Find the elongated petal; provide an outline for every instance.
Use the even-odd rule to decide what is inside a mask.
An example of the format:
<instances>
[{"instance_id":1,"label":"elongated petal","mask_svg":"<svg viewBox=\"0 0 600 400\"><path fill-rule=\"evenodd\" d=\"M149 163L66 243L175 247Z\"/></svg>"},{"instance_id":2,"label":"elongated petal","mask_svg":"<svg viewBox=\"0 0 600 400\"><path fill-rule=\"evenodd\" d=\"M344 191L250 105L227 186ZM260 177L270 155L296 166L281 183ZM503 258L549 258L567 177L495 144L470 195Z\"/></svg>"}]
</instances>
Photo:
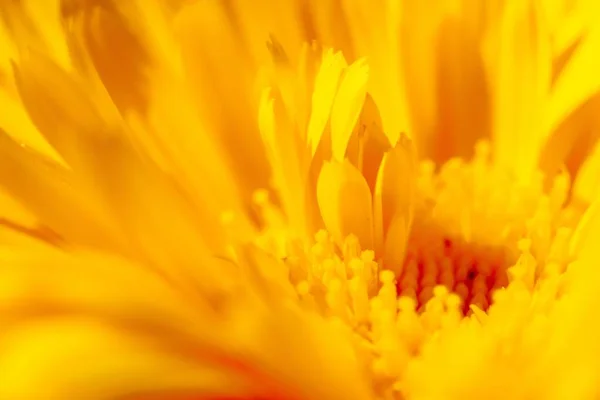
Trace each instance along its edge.
<instances>
[{"instance_id":1,"label":"elongated petal","mask_svg":"<svg viewBox=\"0 0 600 400\"><path fill-rule=\"evenodd\" d=\"M113 7L83 3L77 11L71 9L71 13L82 13L83 26L82 33L88 54L99 76L115 105L123 112L132 110L145 111L148 103L147 71L149 70L150 56L142 41L133 30L124 15Z\"/></svg>"},{"instance_id":2,"label":"elongated petal","mask_svg":"<svg viewBox=\"0 0 600 400\"><path fill-rule=\"evenodd\" d=\"M209 208L218 212L233 212L240 220L245 196L240 188L240 182L227 158L223 148L213 136L200 133L210 128L198 115L189 92L184 83L178 76L169 74L163 75L157 73L153 78L148 118L144 124L142 120L138 136L150 155L156 151L165 164L164 168L171 171L179 182L190 190L196 204Z\"/></svg>"},{"instance_id":3,"label":"elongated petal","mask_svg":"<svg viewBox=\"0 0 600 400\"><path fill-rule=\"evenodd\" d=\"M25 109L21 103L17 95L13 95L8 87L0 87L0 107L3 111L0 115L0 128L18 142L33 149L60 163L61 158L40 133L30 119Z\"/></svg>"},{"instance_id":4,"label":"elongated petal","mask_svg":"<svg viewBox=\"0 0 600 400\"><path fill-rule=\"evenodd\" d=\"M14 45L20 50L33 49L46 54L63 67L67 68L71 62L68 48L59 16L61 0L51 0L41 3L31 0L25 0L16 2L5 3L0 12L0 18L5 25L12 38Z\"/></svg>"},{"instance_id":5,"label":"elongated petal","mask_svg":"<svg viewBox=\"0 0 600 400\"><path fill-rule=\"evenodd\" d=\"M491 129L491 100L480 49L478 32L468 26L467 22L462 17L449 15L440 25L438 34L437 85L437 122L435 138L435 148L433 152L436 160L441 163L453 157L463 157L468 158L472 153L476 142L481 139L489 137Z\"/></svg>"},{"instance_id":6,"label":"elongated petal","mask_svg":"<svg viewBox=\"0 0 600 400\"><path fill-rule=\"evenodd\" d=\"M252 393L251 383L223 368L183 358L156 347L152 340L131 335L99 322L92 322L87 318L62 318L31 323L3 334L3 345L0 349L0 367L4 371L0 394L3 398L42 398L50 400L58 400L68 398L83 398L93 400L108 400L136 393L144 394L159 391L186 392L196 395L237 395Z\"/></svg>"},{"instance_id":7,"label":"elongated petal","mask_svg":"<svg viewBox=\"0 0 600 400\"><path fill-rule=\"evenodd\" d=\"M341 53L335 53L329 49L323 57L321 65L315 78L314 89L312 96L312 105L307 134L307 141L311 150L311 154L314 156L320 143L328 121L329 121L331 111L343 69L347 66L345 59Z\"/></svg>"},{"instance_id":8,"label":"elongated petal","mask_svg":"<svg viewBox=\"0 0 600 400\"><path fill-rule=\"evenodd\" d=\"M399 32L401 13L401 2L393 1L366 1L342 0L342 8L348 23L351 38L358 54L367 58L371 72L368 88L381 112L384 124L383 129L392 144L398 140L400 132L408 129L406 101L401 79L404 65L399 49Z\"/></svg>"},{"instance_id":9,"label":"elongated petal","mask_svg":"<svg viewBox=\"0 0 600 400\"><path fill-rule=\"evenodd\" d=\"M3 189L0 189L0 224L4 224L8 223L13 224L17 224L22 227L33 227L37 222L37 217L28 210Z\"/></svg>"},{"instance_id":10,"label":"elongated petal","mask_svg":"<svg viewBox=\"0 0 600 400\"><path fill-rule=\"evenodd\" d=\"M354 400L369 399L372 395L367 387L364 376L358 367L356 356L349 340L351 333L344 326L326 321L313 314L302 313L294 307L274 305L269 309L269 313L264 315L263 323L248 337L257 342L252 355L256 362L277 377L287 389L285 393L292 398L305 399L319 399ZM336 359L338 361L333 363L318 361Z\"/></svg>"},{"instance_id":11,"label":"elongated petal","mask_svg":"<svg viewBox=\"0 0 600 400\"><path fill-rule=\"evenodd\" d=\"M257 188L267 186L269 170L266 158L255 119L258 111L259 94L255 89L256 68L237 33L232 19L223 1L199 1L181 9L175 21L176 39L180 45L184 72L196 100L196 110L208 124L206 134L213 134L230 156L229 161L236 171L240 171L244 192L250 199L250 194Z\"/></svg>"},{"instance_id":12,"label":"elongated petal","mask_svg":"<svg viewBox=\"0 0 600 400\"><path fill-rule=\"evenodd\" d=\"M393 271L397 276L401 276L402 270L404 263L409 234L410 226L406 219L406 216L400 213L396 213L389 225L385 235L383 253L383 267Z\"/></svg>"},{"instance_id":13,"label":"elongated petal","mask_svg":"<svg viewBox=\"0 0 600 400\"><path fill-rule=\"evenodd\" d=\"M307 221L305 208L308 168L308 154L302 150L306 149L300 141L300 137L285 109L279 92L267 90L263 95L259 116L260 129L273 169L273 178L282 200L284 209L292 228L306 234Z\"/></svg>"},{"instance_id":14,"label":"elongated petal","mask_svg":"<svg viewBox=\"0 0 600 400\"><path fill-rule=\"evenodd\" d=\"M589 152L597 141L599 136L597 129L600 123L597 111L600 101L600 93L594 96L579 107L556 127L549 136L544 145L539 158L539 164L541 168L550 178L553 177L562 165L566 165L571 175L576 176L579 169Z\"/></svg>"},{"instance_id":15,"label":"elongated petal","mask_svg":"<svg viewBox=\"0 0 600 400\"><path fill-rule=\"evenodd\" d=\"M296 64L303 42L308 41L307 34L306 18L302 15L303 9L298 3L293 1L277 2L266 0L260 0L250 3L244 0L233 0L222 6L227 8L241 34L241 40L257 64L264 63L269 57L266 45L270 37L275 37L289 55L292 64Z\"/></svg>"},{"instance_id":16,"label":"elongated petal","mask_svg":"<svg viewBox=\"0 0 600 400\"><path fill-rule=\"evenodd\" d=\"M364 60L360 60L351 65L345 70L338 89L331 113L331 118L332 154L333 158L339 161L343 161L350 138L361 113L365 99L367 87L368 75L368 68Z\"/></svg>"},{"instance_id":17,"label":"elongated petal","mask_svg":"<svg viewBox=\"0 0 600 400\"><path fill-rule=\"evenodd\" d=\"M340 49L345 56L350 60L354 59L354 50L347 19L339 17L344 13L342 6L342 0L309 0L310 5L306 7L312 21L312 25L314 30L313 34L318 37L318 42L323 43L323 46Z\"/></svg>"},{"instance_id":18,"label":"elongated petal","mask_svg":"<svg viewBox=\"0 0 600 400\"><path fill-rule=\"evenodd\" d=\"M596 143L592 150L578 172L573 187L573 197L583 201L587 204L592 204L595 199L600 195L600 144Z\"/></svg>"},{"instance_id":19,"label":"elongated petal","mask_svg":"<svg viewBox=\"0 0 600 400\"><path fill-rule=\"evenodd\" d=\"M585 37L577 47L570 59L562 71L556 83L553 88L548 114L552 119L547 122L550 129L555 128L559 123L576 110L580 106L600 91L600 80L597 76L596 71L600 70L600 61L597 56L600 49L600 28L594 27Z\"/></svg>"},{"instance_id":20,"label":"elongated petal","mask_svg":"<svg viewBox=\"0 0 600 400\"><path fill-rule=\"evenodd\" d=\"M600 123L596 110L600 101L600 80L596 79L595 71L600 67L596 55L600 48L600 29L593 27L575 49L573 54L561 72L551 94L548 116L546 123L549 134L541 155L540 164L547 173L553 174L560 164L566 163L572 175L576 174L590 148L594 145L598 137L597 130Z\"/></svg>"},{"instance_id":21,"label":"elongated petal","mask_svg":"<svg viewBox=\"0 0 600 400\"><path fill-rule=\"evenodd\" d=\"M402 2L400 18L398 51L400 55L399 59L401 79L400 84L404 85L408 122L402 129L410 135L417 143L422 152L427 155L432 153L435 145L436 97L436 48L431 44L435 42L441 13L436 1L413 1L407 0ZM390 140L393 145L396 141Z\"/></svg>"},{"instance_id":22,"label":"elongated petal","mask_svg":"<svg viewBox=\"0 0 600 400\"><path fill-rule=\"evenodd\" d=\"M496 156L499 162L513 169L521 177L527 180L535 167L536 157L540 150L548 132L543 127L550 82L551 58L549 39L543 19L534 1L509 1L505 7L500 26L500 49L498 55L497 81L494 88L496 95L495 101L493 137Z\"/></svg>"},{"instance_id":23,"label":"elongated petal","mask_svg":"<svg viewBox=\"0 0 600 400\"><path fill-rule=\"evenodd\" d=\"M412 221L414 207L416 184L416 156L412 141L403 135L397 145L384 155L378 174L374 195L375 223L377 242L377 248L380 252L383 245L387 246L388 241L385 237L394 224L405 223L404 228L394 227L394 241L401 241L396 244L400 248L406 244L401 242L405 241ZM395 257L395 262L399 261L399 257Z\"/></svg>"},{"instance_id":24,"label":"elongated petal","mask_svg":"<svg viewBox=\"0 0 600 400\"><path fill-rule=\"evenodd\" d=\"M340 245L347 236L351 234L357 236L363 249L373 249L373 220L372 197L365 179L358 170L347 161L341 162L333 161L324 164L317 183L317 198L320 211L326 226Z\"/></svg>"},{"instance_id":25,"label":"elongated petal","mask_svg":"<svg viewBox=\"0 0 600 400\"><path fill-rule=\"evenodd\" d=\"M79 183L73 173L50 160L45 159L38 154L20 146L6 135L0 132L0 156L2 162L0 166L0 183L5 191L36 216L37 220L47 225L66 239L75 243L94 246L100 248L118 250L120 246L117 232L108 223L99 203L93 199L93 195ZM44 192L44 196L39 195Z\"/></svg>"}]
</instances>

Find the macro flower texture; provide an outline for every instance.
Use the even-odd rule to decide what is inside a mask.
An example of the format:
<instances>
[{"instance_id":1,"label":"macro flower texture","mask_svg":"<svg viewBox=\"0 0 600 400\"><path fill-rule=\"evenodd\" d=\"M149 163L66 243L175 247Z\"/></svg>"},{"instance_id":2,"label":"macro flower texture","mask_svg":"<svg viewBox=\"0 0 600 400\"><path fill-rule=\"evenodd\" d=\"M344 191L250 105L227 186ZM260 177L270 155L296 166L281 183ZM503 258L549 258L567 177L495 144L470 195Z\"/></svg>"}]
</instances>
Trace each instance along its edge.
<instances>
[{"instance_id":1,"label":"macro flower texture","mask_svg":"<svg viewBox=\"0 0 600 400\"><path fill-rule=\"evenodd\" d=\"M600 400L600 77L600 4L590 0L0 0L0 400L432 400L509 399Z\"/></svg>"}]
</instances>

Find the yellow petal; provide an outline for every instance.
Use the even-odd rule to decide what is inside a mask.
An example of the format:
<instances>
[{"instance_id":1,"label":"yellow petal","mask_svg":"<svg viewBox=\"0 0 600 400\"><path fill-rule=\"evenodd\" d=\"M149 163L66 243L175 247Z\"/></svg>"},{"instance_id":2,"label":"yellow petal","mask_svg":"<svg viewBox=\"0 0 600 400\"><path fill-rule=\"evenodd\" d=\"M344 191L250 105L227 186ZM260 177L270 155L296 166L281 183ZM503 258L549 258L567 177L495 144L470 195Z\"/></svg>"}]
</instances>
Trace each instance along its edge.
<instances>
[{"instance_id":1,"label":"yellow petal","mask_svg":"<svg viewBox=\"0 0 600 400\"><path fill-rule=\"evenodd\" d=\"M347 19L339 17L343 15L342 0L309 0L310 5L306 6L311 18L314 30L314 34L318 37L318 42L327 47L340 49L347 59L351 60L354 59L354 51Z\"/></svg>"},{"instance_id":2,"label":"yellow petal","mask_svg":"<svg viewBox=\"0 0 600 400\"><path fill-rule=\"evenodd\" d=\"M223 149L212 135L194 133L205 131L209 128L196 112L189 91L180 77L173 74L156 74L153 78L148 116L146 122L142 121L138 135L140 143L147 144L146 149L159 154L156 159L160 166L173 173L178 181L190 190L196 202L217 212L232 212L241 218L244 197L240 189L240 181L235 175ZM160 158L164 161L164 166L159 163ZM202 175L196 172L203 171Z\"/></svg>"},{"instance_id":3,"label":"yellow petal","mask_svg":"<svg viewBox=\"0 0 600 400\"><path fill-rule=\"evenodd\" d=\"M342 78L332 107L331 116L331 126L332 156L339 161L343 161L349 141L362 109L366 94L368 77L368 67L364 59L356 62L346 68Z\"/></svg>"},{"instance_id":4,"label":"yellow petal","mask_svg":"<svg viewBox=\"0 0 600 400\"><path fill-rule=\"evenodd\" d=\"M324 54L320 68L315 78L314 89L312 96L312 108L308 126L307 137L308 144L311 149L311 153L314 157L330 117L331 111L342 72L347 65L343 56L340 52L335 53L330 49Z\"/></svg>"},{"instance_id":5,"label":"yellow petal","mask_svg":"<svg viewBox=\"0 0 600 400\"><path fill-rule=\"evenodd\" d=\"M128 138L127 130L116 121L105 121L85 90L77 86L75 79L42 58L33 58L40 63L23 62L18 70L21 95L30 114L42 132L72 167L87 191L96 195L109 217L109 223L120 228L132 242L132 250L139 252L141 257L150 259L162 267L173 264L185 269L202 263L202 257L191 249L202 249L204 245L210 245L216 251L223 248L226 239L221 222L221 215L211 208L201 205L193 207L188 194L177 182L149 160L136 152ZM246 234L246 226L241 224L242 236ZM196 270L204 273L210 270Z\"/></svg>"},{"instance_id":6,"label":"yellow petal","mask_svg":"<svg viewBox=\"0 0 600 400\"><path fill-rule=\"evenodd\" d=\"M401 276L402 270L404 263L410 227L406 220L406 216L401 213L396 213L389 225L385 235L383 251L383 268L394 271L395 276Z\"/></svg>"},{"instance_id":7,"label":"yellow petal","mask_svg":"<svg viewBox=\"0 0 600 400\"><path fill-rule=\"evenodd\" d=\"M196 101L196 110L208 124L206 133L214 135L229 155L229 162L235 171L239 171L244 194L249 198L252 192L258 188L267 186L269 178L269 169L256 122L259 96L255 88L256 68L235 29L234 23L223 1L198 1L182 8L175 21L176 39L181 47L181 54L185 76Z\"/></svg>"},{"instance_id":8,"label":"yellow petal","mask_svg":"<svg viewBox=\"0 0 600 400\"><path fill-rule=\"evenodd\" d=\"M240 273L245 281L252 284L257 289L257 293L269 302L277 302L286 299L296 299L297 295L289 279L289 269L282 261L261 249L253 245L246 245L239 248L236 254L238 258L237 263L242 266Z\"/></svg>"},{"instance_id":9,"label":"yellow petal","mask_svg":"<svg viewBox=\"0 0 600 400\"><path fill-rule=\"evenodd\" d=\"M8 91L0 88L0 109L5 110L0 115L0 128L12 137L18 142L30 147L34 150L43 154L60 163L64 163L54 148L51 147L32 122L22 105L16 97L11 95Z\"/></svg>"},{"instance_id":10,"label":"yellow petal","mask_svg":"<svg viewBox=\"0 0 600 400\"><path fill-rule=\"evenodd\" d=\"M587 209L571 238L569 252L571 257L590 257L593 259L597 260L597 236L600 231L600 202L596 196L591 206Z\"/></svg>"},{"instance_id":11,"label":"yellow petal","mask_svg":"<svg viewBox=\"0 0 600 400\"><path fill-rule=\"evenodd\" d=\"M7 221L18 224L24 227L32 227L37 221L36 217L33 214L17 201L2 188L0 191L0 224L4 223Z\"/></svg>"},{"instance_id":12,"label":"yellow petal","mask_svg":"<svg viewBox=\"0 0 600 400\"><path fill-rule=\"evenodd\" d=\"M102 211L100 204L92 198L90 192L78 183L74 175L63 167L31 151L20 146L0 131L0 157L2 161L0 168L0 183L5 191L36 216L37 220L50 227L64 238L74 243L94 246L99 248L116 250L121 247L117 238L117 234L105 219L106 215ZM39 195L44 192L44 196Z\"/></svg>"},{"instance_id":13,"label":"yellow petal","mask_svg":"<svg viewBox=\"0 0 600 400\"><path fill-rule=\"evenodd\" d=\"M72 166L80 167L86 162L82 160L81 147L82 143L93 138L97 139L105 134L102 130L105 124L103 118L94 102L94 93L85 91L85 83L74 76L68 74L44 54L32 51L22 57L18 64L14 66L15 77L20 96L30 118L47 140L60 154L66 162Z\"/></svg>"},{"instance_id":14,"label":"yellow petal","mask_svg":"<svg viewBox=\"0 0 600 400\"><path fill-rule=\"evenodd\" d=\"M367 93L358 122L355 127L347 147L346 154L351 163L361 171L367 182L372 193L374 193L375 189L377 173L383 157L384 153L391 149L391 146L388 138L383 131L381 117L378 109L372 97Z\"/></svg>"},{"instance_id":15,"label":"yellow petal","mask_svg":"<svg viewBox=\"0 0 600 400\"><path fill-rule=\"evenodd\" d=\"M575 112L575 110L595 95L600 92L600 80L597 76L597 72L600 68L600 61L597 56L600 49L600 29L595 25L581 41L568 62L563 69L554 86L548 112L550 118L547 122L549 129L556 129L559 123Z\"/></svg>"},{"instance_id":16,"label":"yellow petal","mask_svg":"<svg viewBox=\"0 0 600 400\"><path fill-rule=\"evenodd\" d=\"M356 400L373 398L360 370L355 353L350 343L349 338L351 334L345 326L326 321L316 315L302 312L294 307L288 307L284 305L273 305L263 317L262 323L247 336L255 345L252 358L267 371L272 372L287 390L286 392L307 399ZM333 363L325 362L321 360L337 360Z\"/></svg>"},{"instance_id":17,"label":"yellow petal","mask_svg":"<svg viewBox=\"0 0 600 400\"><path fill-rule=\"evenodd\" d=\"M393 1L386 1L342 0L342 7L348 23L351 39L358 54L367 58L371 72L368 89L381 112L384 125L383 129L392 144L398 140L400 131L408 131L406 101L401 79L403 68L399 43L399 32L401 13L401 2Z\"/></svg>"},{"instance_id":18,"label":"yellow petal","mask_svg":"<svg viewBox=\"0 0 600 400\"><path fill-rule=\"evenodd\" d=\"M362 248L367 249L373 249L373 220L372 197L365 179L357 169L347 161L341 162L334 161L325 163L321 171L317 184L317 198L320 211L326 227L332 234L340 246L346 237L351 234L355 235L359 240Z\"/></svg>"},{"instance_id":19,"label":"yellow petal","mask_svg":"<svg viewBox=\"0 0 600 400\"><path fill-rule=\"evenodd\" d=\"M3 372L3 378L0 384L0 398L42 398L50 400L73 398L96 400L108 400L139 393L140 397L148 393L164 391L205 395L220 394L233 396L252 393L253 382L222 367L176 354L166 347L160 348L152 338L129 334L99 321L94 321L87 317L42 319L3 333L0 349L0 368Z\"/></svg>"},{"instance_id":20,"label":"yellow petal","mask_svg":"<svg viewBox=\"0 0 600 400\"><path fill-rule=\"evenodd\" d=\"M97 73L117 108L123 112L133 110L144 112L147 106L147 90L146 73L150 59L150 55L140 39L128 25L128 21L120 12L96 5L84 4L79 11L83 22L82 36L83 35L88 53Z\"/></svg>"},{"instance_id":21,"label":"yellow petal","mask_svg":"<svg viewBox=\"0 0 600 400\"><path fill-rule=\"evenodd\" d=\"M575 199L581 200L587 204L592 204L595 199L600 195L600 143L596 142L596 143L592 150L588 153L587 158L581 167L576 176L573 186L573 192L572 194Z\"/></svg>"},{"instance_id":22,"label":"yellow petal","mask_svg":"<svg viewBox=\"0 0 600 400\"><path fill-rule=\"evenodd\" d=\"M463 16L457 16L449 15L440 25L437 40L438 57L437 62L437 114L434 155L436 161L442 163L453 157L462 157L467 158L471 156L476 142L482 138L488 138L491 132L491 102L481 54L478 33L468 25Z\"/></svg>"},{"instance_id":23,"label":"yellow petal","mask_svg":"<svg viewBox=\"0 0 600 400\"><path fill-rule=\"evenodd\" d=\"M536 166L536 156L540 151L547 133L544 129L544 119L550 82L551 58L548 34L538 7L534 1L510 0L505 7L500 28L497 75L492 79L497 79L494 91L496 95L495 100L493 138L496 157L500 163L512 169L523 179L528 179Z\"/></svg>"},{"instance_id":24,"label":"yellow petal","mask_svg":"<svg viewBox=\"0 0 600 400\"><path fill-rule=\"evenodd\" d=\"M58 64L65 68L70 67L70 58L69 51L59 16L61 4L59 0L50 0L43 3L39 3L33 0L26 0L17 2L5 3L1 10L0 14L17 48L23 50L32 48L48 55Z\"/></svg>"},{"instance_id":25,"label":"yellow petal","mask_svg":"<svg viewBox=\"0 0 600 400\"><path fill-rule=\"evenodd\" d=\"M303 152L304 147L297 131L286 111L280 93L273 90L266 90L263 96L259 113L259 126L273 169L273 177L275 185L281 197L283 207L292 229L300 233L306 233L307 222L305 206L308 169L308 155Z\"/></svg>"},{"instance_id":26,"label":"yellow petal","mask_svg":"<svg viewBox=\"0 0 600 400\"><path fill-rule=\"evenodd\" d=\"M245 46L249 51L256 63L263 63L270 58L265 44L274 36L289 56L291 63L295 65L304 41L307 41L305 19L302 14L302 6L293 1L275 2L268 0L258 0L251 3L244 0L232 0L222 7L228 7L235 20L236 27L240 32Z\"/></svg>"},{"instance_id":27,"label":"yellow petal","mask_svg":"<svg viewBox=\"0 0 600 400\"><path fill-rule=\"evenodd\" d=\"M383 244L387 247L388 240L384 239L394 224L405 223L404 229L399 226L394 227L394 239L399 241L396 245L400 248L404 245L412 220L414 208L416 184L416 154L412 141L403 135L393 149L387 152L384 156L378 173L374 196L375 222L375 229L377 241L377 250L381 252ZM394 262L399 262L399 258L394 256Z\"/></svg>"},{"instance_id":28,"label":"yellow petal","mask_svg":"<svg viewBox=\"0 0 600 400\"><path fill-rule=\"evenodd\" d=\"M547 139L541 152L539 163L540 167L547 175L550 179L554 176L561 166L566 165L571 175L576 176L581 165L596 142L599 137L597 129L600 123L598 116L597 110L600 103L600 92L579 107L553 130Z\"/></svg>"}]
</instances>

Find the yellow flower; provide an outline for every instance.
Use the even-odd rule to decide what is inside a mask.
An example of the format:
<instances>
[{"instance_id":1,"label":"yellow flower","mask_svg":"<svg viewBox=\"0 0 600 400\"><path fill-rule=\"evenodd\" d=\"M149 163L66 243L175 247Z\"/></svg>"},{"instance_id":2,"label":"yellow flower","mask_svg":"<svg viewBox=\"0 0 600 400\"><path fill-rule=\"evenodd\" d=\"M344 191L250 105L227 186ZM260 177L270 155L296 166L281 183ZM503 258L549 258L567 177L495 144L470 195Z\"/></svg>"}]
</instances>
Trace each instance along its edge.
<instances>
[{"instance_id":1,"label":"yellow flower","mask_svg":"<svg viewBox=\"0 0 600 400\"><path fill-rule=\"evenodd\" d=\"M473 1L238 0L156 1L20 0L2 6L0 40L0 220L0 399L133 399L265 398L306 399L586 399L600 396L599 306L596 237L600 232L597 129L599 9L593 1L517 0Z\"/></svg>"}]
</instances>

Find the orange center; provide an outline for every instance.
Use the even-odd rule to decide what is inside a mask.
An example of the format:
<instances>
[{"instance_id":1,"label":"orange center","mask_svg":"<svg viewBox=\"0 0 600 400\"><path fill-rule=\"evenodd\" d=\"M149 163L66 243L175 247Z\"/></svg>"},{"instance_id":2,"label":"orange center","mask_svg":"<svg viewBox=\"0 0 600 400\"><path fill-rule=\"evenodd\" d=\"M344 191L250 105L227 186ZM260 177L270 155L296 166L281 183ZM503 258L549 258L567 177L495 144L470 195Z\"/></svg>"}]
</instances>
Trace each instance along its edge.
<instances>
[{"instance_id":1,"label":"orange center","mask_svg":"<svg viewBox=\"0 0 600 400\"><path fill-rule=\"evenodd\" d=\"M418 307L422 308L433 295L433 290L436 285L443 285L450 291L460 296L463 302L463 310L465 314L469 311L469 304L477 305L480 309L485 310L490 306L493 291L508 284L507 268L514 264L515 257L510 255L508 250L502 248L476 245L460 239L452 239L445 235L436 233L429 230L418 230L409 240L407 253L402 271L397 282L398 295L410 297L417 301Z\"/></svg>"}]
</instances>

